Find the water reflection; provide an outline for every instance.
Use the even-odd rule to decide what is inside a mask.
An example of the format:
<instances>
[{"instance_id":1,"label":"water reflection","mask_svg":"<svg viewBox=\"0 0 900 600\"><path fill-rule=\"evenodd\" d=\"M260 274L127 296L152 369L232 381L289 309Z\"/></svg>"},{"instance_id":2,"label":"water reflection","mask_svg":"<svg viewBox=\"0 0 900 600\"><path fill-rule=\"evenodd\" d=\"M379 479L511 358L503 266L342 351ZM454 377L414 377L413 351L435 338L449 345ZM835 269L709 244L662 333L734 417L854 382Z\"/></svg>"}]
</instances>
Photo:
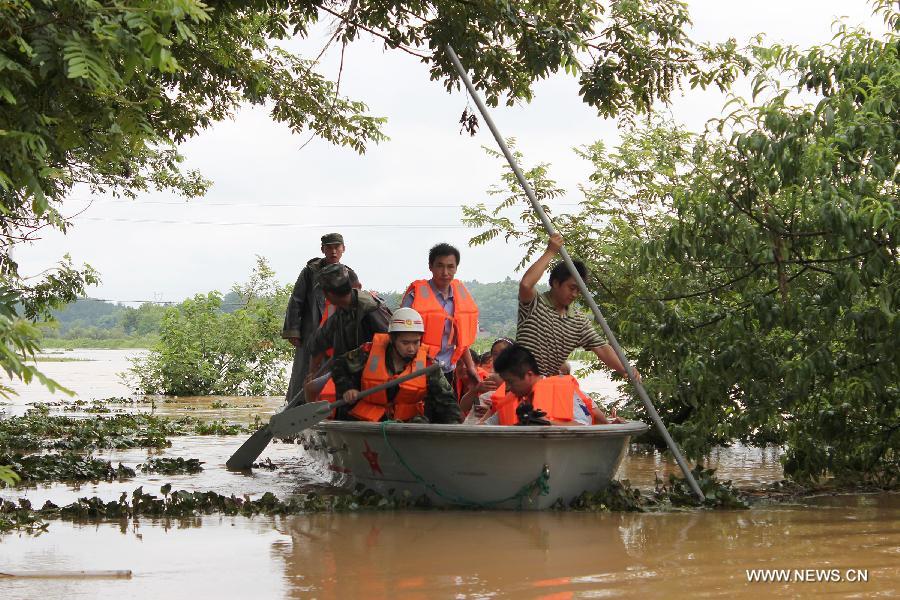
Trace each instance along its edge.
<instances>
[{"instance_id":1,"label":"water reflection","mask_svg":"<svg viewBox=\"0 0 900 600\"><path fill-rule=\"evenodd\" d=\"M269 552L279 541L290 542L273 528L271 519L251 519L212 516L185 520L141 520L130 523L102 523L85 525L54 522L49 533L36 537L9 535L0 538L0 565L6 570L85 570L130 569L134 573L132 579L106 580L74 579L40 580L0 579L0 598L45 600L51 598L83 599L236 598L279 598L287 595L282 579L272 568Z\"/></svg>"},{"instance_id":2,"label":"water reflection","mask_svg":"<svg viewBox=\"0 0 900 600\"><path fill-rule=\"evenodd\" d=\"M70 598L334 598L478 598L503 597L552 599L614 597L691 598L725 595L741 598L777 597L891 597L900 585L900 495L821 497L813 505L725 512L709 511L670 514L622 514L431 512L302 515L282 518L205 516L184 520L142 520L82 525L53 521L50 533L37 537L10 535L0 538L0 565L7 570L132 569L132 580L0 580L0 597L21 599ZM868 583L748 583L746 569L866 569Z\"/></svg>"},{"instance_id":3,"label":"water reflection","mask_svg":"<svg viewBox=\"0 0 900 600\"><path fill-rule=\"evenodd\" d=\"M446 512L299 516L283 519L276 528L291 537L292 543L274 545L271 553L282 563L291 598L382 598L485 597L574 598L631 596L692 597L733 593L747 598L760 592L786 598L806 594L889 593L900 583L895 567L900 543L900 495L881 495L847 508L841 500L830 510L811 510L800 507L730 512L696 512L677 514L614 514ZM804 569L868 569L869 581L864 587L857 583L749 584L745 570L757 568Z\"/></svg>"}]
</instances>

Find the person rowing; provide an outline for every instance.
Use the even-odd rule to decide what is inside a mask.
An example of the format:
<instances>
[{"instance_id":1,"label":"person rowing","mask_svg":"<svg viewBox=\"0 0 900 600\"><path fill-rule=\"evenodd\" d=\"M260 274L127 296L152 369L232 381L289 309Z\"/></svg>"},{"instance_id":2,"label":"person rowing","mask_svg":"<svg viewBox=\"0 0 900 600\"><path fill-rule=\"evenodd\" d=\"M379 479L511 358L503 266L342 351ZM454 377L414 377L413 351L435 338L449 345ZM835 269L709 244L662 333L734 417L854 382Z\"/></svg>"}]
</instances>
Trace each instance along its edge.
<instances>
[{"instance_id":1,"label":"person rowing","mask_svg":"<svg viewBox=\"0 0 900 600\"><path fill-rule=\"evenodd\" d=\"M422 316L412 308L400 308L392 314L387 334L375 334L372 341L333 359L332 375L337 395L351 405L337 411L336 418L343 420L354 420L376 422L388 420L418 423L458 424L461 420L459 407L449 382L438 368L425 377L419 377L357 401L360 392L430 365L434 361L421 341L425 329Z\"/></svg>"}]
</instances>

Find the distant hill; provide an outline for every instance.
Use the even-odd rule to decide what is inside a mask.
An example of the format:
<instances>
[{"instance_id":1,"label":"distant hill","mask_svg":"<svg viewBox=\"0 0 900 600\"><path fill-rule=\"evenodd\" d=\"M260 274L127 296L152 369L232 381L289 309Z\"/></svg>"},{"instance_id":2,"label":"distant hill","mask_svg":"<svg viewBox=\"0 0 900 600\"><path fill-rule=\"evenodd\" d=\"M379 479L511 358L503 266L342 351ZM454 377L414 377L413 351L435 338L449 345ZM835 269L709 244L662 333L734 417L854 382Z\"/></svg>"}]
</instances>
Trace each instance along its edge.
<instances>
[{"instance_id":1,"label":"distant hill","mask_svg":"<svg viewBox=\"0 0 900 600\"><path fill-rule=\"evenodd\" d=\"M76 300L63 309L52 312L56 322L55 326L48 327L45 333L45 337L68 340L109 340L155 336L158 332L161 320L166 310L165 306L147 303L137 308L90 298Z\"/></svg>"},{"instance_id":2,"label":"distant hill","mask_svg":"<svg viewBox=\"0 0 900 600\"><path fill-rule=\"evenodd\" d=\"M112 329L119 325L119 317L125 310L124 306L90 298L86 299L79 299L75 302L66 306L64 310L53 311L53 315L59 324L58 334L67 335L72 329L86 329L90 328L107 329Z\"/></svg>"}]
</instances>

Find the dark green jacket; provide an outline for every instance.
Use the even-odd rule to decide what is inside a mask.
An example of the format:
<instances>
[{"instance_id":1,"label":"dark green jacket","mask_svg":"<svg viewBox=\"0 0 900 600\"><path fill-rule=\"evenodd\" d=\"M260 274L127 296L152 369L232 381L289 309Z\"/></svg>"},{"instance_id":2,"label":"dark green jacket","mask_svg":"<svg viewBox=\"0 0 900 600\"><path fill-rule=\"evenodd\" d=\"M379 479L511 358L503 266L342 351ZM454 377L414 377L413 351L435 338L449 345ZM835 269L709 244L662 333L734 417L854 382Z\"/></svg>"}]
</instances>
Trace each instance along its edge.
<instances>
[{"instance_id":1,"label":"dark green jacket","mask_svg":"<svg viewBox=\"0 0 900 600\"><path fill-rule=\"evenodd\" d=\"M281 337L286 338L300 338L305 341L319 325L324 308L325 299L322 291L318 284L316 275L324 264L324 258L320 257L309 260L299 275L288 303Z\"/></svg>"},{"instance_id":2,"label":"dark green jacket","mask_svg":"<svg viewBox=\"0 0 900 600\"><path fill-rule=\"evenodd\" d=\"M307 349L312 357L318 355L333 347L335 356L343 354L372 340L376 333L387 333L391 312L380 300L376 300L370 293L353 289L350 308L339 308L307 341Z\"/></svg>"}]
</instances>

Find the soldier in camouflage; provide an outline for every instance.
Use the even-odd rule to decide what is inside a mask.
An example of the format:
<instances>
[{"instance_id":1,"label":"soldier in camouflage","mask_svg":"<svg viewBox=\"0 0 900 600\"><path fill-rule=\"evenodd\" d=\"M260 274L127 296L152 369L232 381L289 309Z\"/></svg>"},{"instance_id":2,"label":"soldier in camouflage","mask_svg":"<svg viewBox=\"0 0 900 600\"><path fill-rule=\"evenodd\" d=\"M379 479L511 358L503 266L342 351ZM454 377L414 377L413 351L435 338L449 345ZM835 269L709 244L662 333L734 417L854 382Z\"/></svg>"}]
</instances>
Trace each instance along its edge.
<instances>
[{"instance_id":1,"label":"soldier in camouflage","mask_svg":"<svg viewBox=\"0 0 900 600\"><path fill-rule=\"evenodd\" d=\"M347 266L339 264L325 266L318 274L318 282L328 301L336 307L336 312L308 338L306 349L311 358L310 373L316 372L323 359L325 351L332 348L335 356L346 353L373 339L374 334L387 332L391 313L383 302L372 294L353 287L354 276Z\"/></svg>"},{"instance_id":2,"label":"soldier in camouflage","mask_svg":"<svg viewBox=\"0 0 900 600\"><path fill-rule=\"evenodd\" d=\"M324 256L311 259L302 270L296 282L288 304L281 336L289 341L295 348L294 358L287 395L288 402L299 392L305 379L310 360L306 347L306 343L319 326L325 306L325 298L318 282L318 274L325 266L339 263L345 250L344 239L340 233L330 233L321 237L321 250Z\"/></svg>"}]
</instances>

